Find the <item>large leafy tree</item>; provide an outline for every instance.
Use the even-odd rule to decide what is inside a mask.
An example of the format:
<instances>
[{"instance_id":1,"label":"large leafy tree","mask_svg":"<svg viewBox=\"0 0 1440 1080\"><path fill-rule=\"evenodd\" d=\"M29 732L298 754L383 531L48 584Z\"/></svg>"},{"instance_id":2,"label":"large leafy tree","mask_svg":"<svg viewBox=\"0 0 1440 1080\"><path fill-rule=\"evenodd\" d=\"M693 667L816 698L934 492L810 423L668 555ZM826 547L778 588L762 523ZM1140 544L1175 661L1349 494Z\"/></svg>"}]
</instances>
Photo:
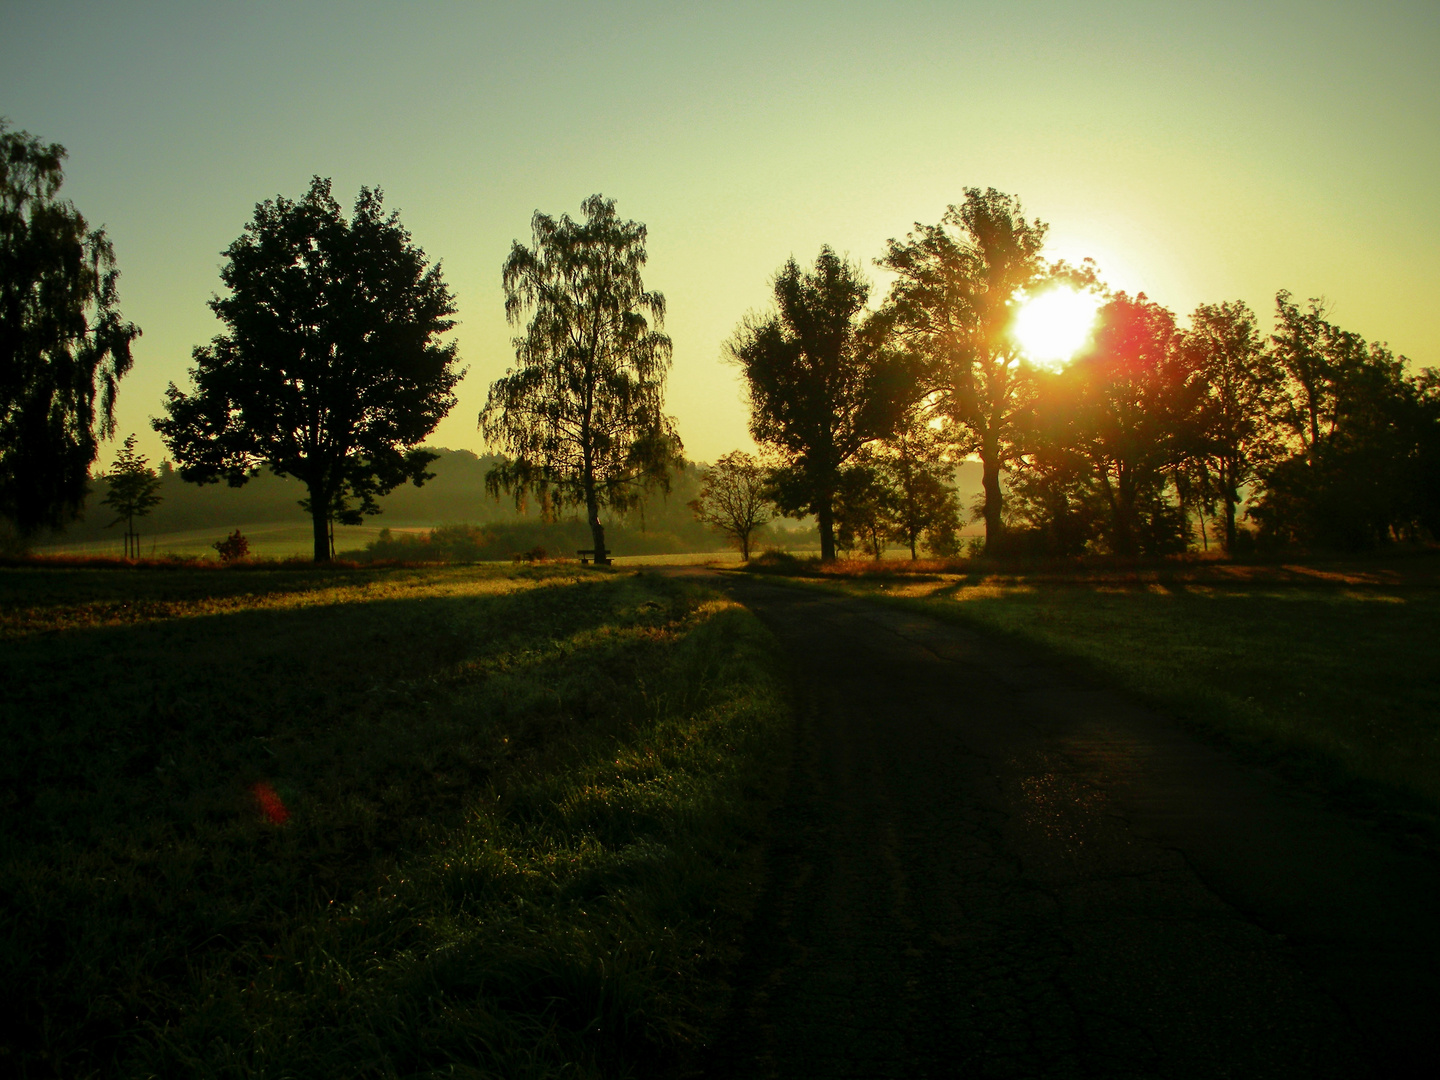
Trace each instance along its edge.
<instances>
[{"instance_id":1,"label":"large leafy tree","mask_svg":"<svg viewBox=\"0 0 1440 1080\"><path fill-rule=\"evenodd\" d=\"M506 314L512 324L525 323L525 335L515 338L516 365L492 384L479 423L487 441L506 457L486 478L492 494L511 491L518 503L533 492L548 512L571 506L583 506L592 535L596 563L607 561L601 509L623 510L633 507L647 488L667 486L670 473L679 464L681 445L672 419L664 413L663 393L672 352L671 339L661 331L666 307L663 294L645 289L641 274L647 260L645 224L617 216L614 201L597 194L583 202L584 221L533 214L531 247L515 241L502 273Z\"/></svg>"},{"instance_id":2,"label":"large leafy tree","mask_svg":"<svg viewBox=\"0 0 1440 1080\"><path fill-rule=\"evenodd\" d=\"M812 270L803 270L792 257L774 277L775 312L745 319L725 347L745 374L751 411L750 430L756 441L774 450L784 462L774 475L776 504L787 514L814 514L818 523L823 561L835 559L835 504L844 469L866 444L892 434L916 391L911 363L891 347L887 324L882 319L861 317L871 288L857 268L827 247L823 247Z\"/></svg>"},{"instance_id":3,"label":"large leafy tree","mask_svg":"<svg viewBox=\"0 0 1440 1080\"><path fill-rule=\"evenodd\" d=\"M113 248L103 229L93 228L71 203L59 198L66 150L58 144L45 144L29 133L11 131L0 120L0 517L10 520L22 535L40 528L59 526L80 507L87 490L88 469L98 455L98 438L114 433L113 410L118 382L132 365L131 344L141 331L118 312L117 269Z\"/></svg>"},{"instance_id":4,"label":"large leafy tree","mask_svg":"<svg viewBox=\"0 0 1440 1080\"><path fill-rule=\"evenodd\" d=\"M259 204L243 235L226 250L221 276L229 293L209 303L229 331L194 351L193 392L168 387L165 417L154 422L187 480L203 483L224 479L238 487L265 465L278 475L295 476L307 486L316 562L330 559L330 521L358 522L362 514L379 512L376 498L406 481L422 484L433 453L416 448L454 404L453 389L460 377L454 343L439 340L452 327L455 305L437 264L432 266L393 213L385 214L380 191L362 188L348 220L332 195L330 180L317 177L299 202L280 197Z\"/></svg>"},{"instance_id":5,"label":"large leafy tree","mask_svg":"<svg viewBox=\"0 0 1440 1080\"><path fill-rule=\"evenodd\" d=\"M1206 501L1217 500L1223 506L1226 552L1234 553L1237 537L1237 512L1243 488L1257 480L1258 472L1279 450L1272 417L1278 405L1282 374L1264 345L1254 312L1243 302L1200 305L1191 316L1191 326L1177 337L1179 357L1190 374L1197 397L1194 424L1193 458Z\"/></svg>"},{"instance_id":6,"label":"large leafy tree","mask_svg":"<svg viewBox=\"0 0 1440 1080\"><path fill-rule=\"evenodd\" d=\"M1190 450L1196 389L1176 354L1177 329L1173 313L1140 294L1132 298L1120 292L1099 311L1091 348L1046 384L1034 410L1048 450L1039 455L1056 478L1077 458L1085 463L1084 483L1101 512L1101 535L1116 554L1159 553L1185 547L1184 512L1168 498L1170 485Z\"/></svg>"},{"instance_id":7,"label":"large leafy tree","mask_svg":"<svg viewBox=\"0 0 1440 1080\"><path fill-rule=\"evenodd\" d=\"M939 393L939 405L962 435L960 451L977 454L982 463L987 546L997 542L1003 527L1002 469L1017 452L1016 425L1028 406L1032 382L1011 329L1018 301L1047 281L1062 278L1088 280L1087 276L1062 265L1048 267L1040 256L1048 225L1024 217L1018 198L990 189L967 188L964 203L950 206L937 225L917 225L904 240L891 239L878 265L896 274L887 303L899 332L926 361L927 388Z\"/></svg>"},{"instance_id":8,"label":"large leafy tree","mask_svg":"<svg viewBox=\"0 0 1440 1080\"><path fill-rule=\"evenodd\" d=\"M1260 497L1251 510L1266 540L1355 549L1435 529L1434 475L1437 428L1433 370L1407 377L1405 357L1398 357L1383 343L1369 341L1328 321L1322 302L1312 299L1304 309L1283 291L1277 295L1277 319L1269 350L1283 377L1279 406L1280 434L1288 437L1289 455L1277 455L1262 472Z\"/></svg>"}]
</instances>

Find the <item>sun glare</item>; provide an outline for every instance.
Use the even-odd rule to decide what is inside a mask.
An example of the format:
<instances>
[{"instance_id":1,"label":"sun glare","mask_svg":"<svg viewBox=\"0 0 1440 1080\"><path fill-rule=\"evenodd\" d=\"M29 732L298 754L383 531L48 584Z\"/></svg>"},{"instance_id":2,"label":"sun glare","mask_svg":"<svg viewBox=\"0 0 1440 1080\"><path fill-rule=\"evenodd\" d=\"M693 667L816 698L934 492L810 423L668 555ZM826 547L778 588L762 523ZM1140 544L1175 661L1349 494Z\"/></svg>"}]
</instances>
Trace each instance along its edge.
<instances>
[{"instance_id":1,"label":"sun glare","mask_svg":"<svg viewBox=\"0 0 1440 1080\"><path fill-rule=\"evenodd\" d=\"M1091 333L1099 303L1098 297L1066 288L1055 288L1041 293L1025 301L1016 315L1012 331L1026 357L1038 365L1053 368L1062 367L1085 344Z\"/></svg>"}]
</instances>

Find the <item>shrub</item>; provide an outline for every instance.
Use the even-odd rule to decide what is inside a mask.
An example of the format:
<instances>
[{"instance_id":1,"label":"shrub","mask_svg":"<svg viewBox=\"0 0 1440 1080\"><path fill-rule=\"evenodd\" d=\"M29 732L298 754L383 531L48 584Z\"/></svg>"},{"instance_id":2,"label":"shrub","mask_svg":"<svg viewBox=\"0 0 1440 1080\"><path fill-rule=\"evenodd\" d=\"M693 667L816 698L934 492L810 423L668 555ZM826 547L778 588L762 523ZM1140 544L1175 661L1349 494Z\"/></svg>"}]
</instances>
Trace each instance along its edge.
<instances>
[{"instance_id":1,"label":"shrub","mask_svg":"<svg viewBox=\"0 0 1440 1080\"><path fill-rule=\"evenodd\" d=\"M225 563L230 563L246 558L249 553L249 543L238 528L234 532L222 540L214 542L211 546L218 552L220 560Z\"/></svg>"}]
</instances>

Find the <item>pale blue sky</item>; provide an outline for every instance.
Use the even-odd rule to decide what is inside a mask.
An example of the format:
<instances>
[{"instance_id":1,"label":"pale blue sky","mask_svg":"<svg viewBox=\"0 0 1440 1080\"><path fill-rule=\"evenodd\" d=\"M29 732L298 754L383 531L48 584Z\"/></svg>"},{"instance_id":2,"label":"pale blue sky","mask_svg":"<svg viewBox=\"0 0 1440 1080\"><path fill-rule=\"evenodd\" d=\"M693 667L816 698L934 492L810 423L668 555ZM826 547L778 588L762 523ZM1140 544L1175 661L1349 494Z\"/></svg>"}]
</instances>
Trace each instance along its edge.
<instances>
[{"instance_id":1,"label":"pale blue sky","mask_svg":"<svg viewBox=\"0 0 1440 1080\"><path fill-rule=\"evenodd\" d=\"M1343 4L899 3L886 4L246 4L0 3L0 116L70 150L66 193L113 237L122 269L122 309L145 330L120 398L119 425L160 456L150 425L167 381L184 382L191 347L217 332L204 300L217 289L220 255L264 197L302 194L312 174L332 176L343 203L363 184L378 185L430 256L441 260L460 304L459 348L470 375L435 444L482 449L474 424L488 384L511 362L498 273L512 239L528 240L532 211L577 213L582 198L601 191L650 227L649 284L667 294L676 355L668 398L691 457L710 459L748 441L736 369L720 363L721 344L747 310L766 304L769 277L789 254L810 261L824 242L867 263L915 221L933 221L970 186L997 186L1050 224L1053 254L1096 258L1112 285L1145 292L1183 315L1199 303L1245 298L1268 320L1275 290L1328 297L1338 323L1404 351L1419 365L1440 365L1440 204L1440 3Z\"/></svg>"}]
</instances>

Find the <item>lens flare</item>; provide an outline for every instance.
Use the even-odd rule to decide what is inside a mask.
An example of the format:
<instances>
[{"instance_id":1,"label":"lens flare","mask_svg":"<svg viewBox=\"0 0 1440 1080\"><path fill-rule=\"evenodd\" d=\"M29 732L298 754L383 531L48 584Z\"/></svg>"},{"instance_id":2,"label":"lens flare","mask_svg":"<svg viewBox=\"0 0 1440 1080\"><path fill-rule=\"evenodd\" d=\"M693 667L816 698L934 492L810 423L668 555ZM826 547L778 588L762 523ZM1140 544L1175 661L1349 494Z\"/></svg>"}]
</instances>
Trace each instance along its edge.
<instances>
[{"instance_id":1,"label":"lens flare","mask_svg":"<svg viewBox=\"0 0 1440 1080\"><path fill-rule=\"evenodd\" d=\"M1057 369L1070 360L1086 343L1092 331L1100 301L1096 296L1066 288L1054 288L1038 294L1024 301L1016 315L1012 328L1013 335L1028 359L1041 366Z\"/></svg>"},{"instance_id":2,"label":"lens flare","mask_svg":"<svg viewBox=\"0 0 1440 1080\"><path fill-rule=\"evenodd\" d=\"M251 789L253 795L263 815L272 823L276 825L282 825L288 820L290 813L279 795L269 783L261 781L254 784Z\"/></svg>"}]
</instances>

